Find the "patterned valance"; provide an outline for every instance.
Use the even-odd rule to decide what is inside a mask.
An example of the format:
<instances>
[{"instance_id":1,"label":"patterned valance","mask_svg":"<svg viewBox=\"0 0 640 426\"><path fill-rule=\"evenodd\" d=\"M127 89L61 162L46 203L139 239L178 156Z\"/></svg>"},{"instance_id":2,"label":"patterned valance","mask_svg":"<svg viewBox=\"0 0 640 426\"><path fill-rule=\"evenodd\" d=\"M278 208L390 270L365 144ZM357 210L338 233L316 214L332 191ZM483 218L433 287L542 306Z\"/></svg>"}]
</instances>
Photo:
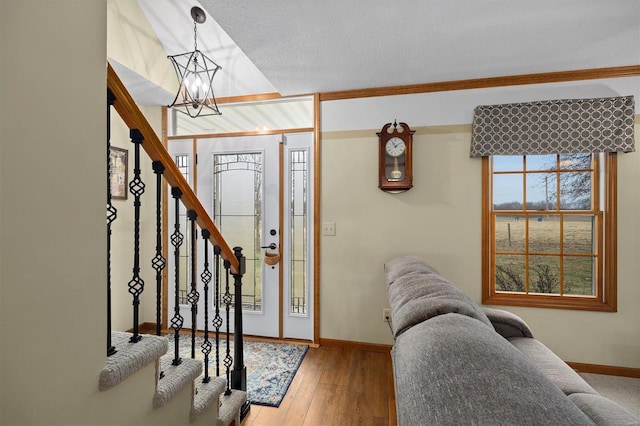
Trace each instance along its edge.
<instances>
[{"instance_id":1,"label":"patterned valance","mask_svg":"<svg viewBox=\"0 0 640 426\"><path fill-rule=\"evenodd\" d=\"M573 99L481 106L476 107L472 130L471 157L495 155L516 155L561 154L596 152L634 152L634 100L633 96L597 99Z\"/></svg>"}]
</instances>

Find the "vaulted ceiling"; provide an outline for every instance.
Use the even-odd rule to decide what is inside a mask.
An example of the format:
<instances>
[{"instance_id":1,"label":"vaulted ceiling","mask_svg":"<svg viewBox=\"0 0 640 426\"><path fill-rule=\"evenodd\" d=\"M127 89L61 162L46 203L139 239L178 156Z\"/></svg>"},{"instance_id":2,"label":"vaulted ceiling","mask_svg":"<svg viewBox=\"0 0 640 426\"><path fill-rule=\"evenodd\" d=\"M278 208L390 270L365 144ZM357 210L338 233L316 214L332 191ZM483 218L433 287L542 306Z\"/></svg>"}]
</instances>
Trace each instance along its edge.
<instances>
[{"instance_id":1,"label":"vaulted ceiling","mask_svg":"<svg viewBox=\"0 0 640 426\"><path fill-rule=\"evenodd\" d=\"M163 55L157 62L169 64L166 56L194 50L193 21L189 13L192 6L199 5L207 12L207 22L198 26L197 47L223 67L214 80L216 96L223 97L277 92L283 96L397 86L526 74L640 65L640 0L455 0L404 0L400 2L385 2L377 0L281 0L275 1L197 0L138 0L139 7L162 47ZM146 78L114 63L129 87L142 84L139 97L146 97L142 103L166 105L172 88L158 91L144 85Z\"/></svg>"}]
</instances>

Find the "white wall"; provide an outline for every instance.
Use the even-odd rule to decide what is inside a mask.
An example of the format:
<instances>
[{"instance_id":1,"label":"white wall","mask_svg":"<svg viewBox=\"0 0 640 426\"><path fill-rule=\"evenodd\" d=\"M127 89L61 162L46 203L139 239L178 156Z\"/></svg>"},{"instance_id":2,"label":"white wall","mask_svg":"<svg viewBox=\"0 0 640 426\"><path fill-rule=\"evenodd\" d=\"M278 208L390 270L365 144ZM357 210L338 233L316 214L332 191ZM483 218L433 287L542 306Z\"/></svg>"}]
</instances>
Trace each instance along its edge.
<instances>
[{"instance_id":1,"label":"white wall","mask_svg":"<svg viewBox=\"0 0 640 426\"><path fill-rule=\"evenodd\" d=\"M383 264L392 257L404 254L415 254L422 257L478 303L481 299L481 160L469 158L469 151L472 111L476 105L529 100L634 94L640 100L640 78L626 78L567 84L544 85L323 102L321 118L321 221L336 222L336 236L321 236L320 332L321 338L392 344L389 328L382 320L382 311L388 304ZM619 154L618 237L618 313L608 313L508 307L504 308L522 316L540 339L566 361L640 368L640 287L637 283L640 275L640 232L636 217L640 207L640 153ZM403 194L387 194L377 189L377 131L394 119L407 122L416 132L414 139L414 188Z\"/></svg>"}]
</instances>

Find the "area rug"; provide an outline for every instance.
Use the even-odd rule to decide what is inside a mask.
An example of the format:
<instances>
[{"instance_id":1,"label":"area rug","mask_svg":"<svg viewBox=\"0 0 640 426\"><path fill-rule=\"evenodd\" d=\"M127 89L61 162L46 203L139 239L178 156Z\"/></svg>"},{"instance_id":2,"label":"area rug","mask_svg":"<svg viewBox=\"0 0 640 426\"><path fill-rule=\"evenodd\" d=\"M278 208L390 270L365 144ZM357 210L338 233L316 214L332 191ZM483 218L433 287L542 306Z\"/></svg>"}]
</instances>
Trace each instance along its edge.
<instances>
[{"instance_id":1,"label":"area rug","mask_svg":"<svg viewBox=\"0 0 640 426\"><path fill-rule=\"evenodd\" d=\"M285 395L308 349L307 345L244 340L244 361L247 372L247 387L248 399L253 404L278 407ZM180 357L185 358L191 358L191 335L180 335ZM209 376L216 376L215 359L215 347L213 347L209 357ZM204 359L201 349L203 338L196 335L196 359ZM223 361L227 353L224 338L220 343L220 357ZM169 355L174 351L174 335L166 335L169 340ZM220 363L220 374L225 375L224 363ZM230 344L230 354L233 358L233 340ZM210 343L215 343L210 337Z\"/></svg>"}]
</instances>

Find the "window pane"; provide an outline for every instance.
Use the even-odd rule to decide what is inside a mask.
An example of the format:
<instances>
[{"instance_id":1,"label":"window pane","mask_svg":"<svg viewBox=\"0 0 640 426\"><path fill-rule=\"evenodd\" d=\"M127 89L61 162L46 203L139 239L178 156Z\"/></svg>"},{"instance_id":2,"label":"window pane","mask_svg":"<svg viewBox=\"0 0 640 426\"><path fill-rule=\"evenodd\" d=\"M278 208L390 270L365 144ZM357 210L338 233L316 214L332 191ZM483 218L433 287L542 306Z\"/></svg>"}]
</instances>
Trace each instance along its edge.
<instances>
[{"instance_id":1,"label":"window pane","mask_svg":"<svg viewBox=\"0 0 640 426\"><path fill-rule=\"evenodd\" d=\"M183 203L179 203L179 211L178 211L180 226L180 231L184 239L182 244L179 248L179 257L178 264L179 274L178 278L179 284L179 304L189 304L187 295L190 289L191 265L191 257L190 253L191 237L189 230L190 225L187 216L187 211ZM174 156L174 160L178 168L188 182L190 182L190 159L188 154L180 154Z\"/></svg>"},{"instance_id":2,"label":"window pane","mask_svg":"<svg viewBox=\"0 0 640 426\"><path fill-rule=\"evenodd\" d=\"M561 208L568 210L590 210L592 205L591 200L592 189L591 186L591 172L568 172L560 174L561 198Z\"/></svg>"},{"instance_id":3,"label":"window pane","mask_svg":"<svg viewBox=\"0 0 640 426\"><path fill-rule=\"evenodd\" d=\"M522 174L499 174L493 176L493 202L495 210L522 210L523 192Z\"/></svg>"},{"instance_id":4,"label":"window pane","mask_svg":"<svg viewBox=\"0 0 640 426\"><path fill-rule=\"evenodd\" d=\"M246 262L246 272L243 277L242 298L243 309L262 311L262 252L260 246L262 239L262 167L263 157L261 153L243 153L241 154L220 154L214 155L214 170L213 177L214 221L226 239L242 247Z\"/></svg>"},{"instance_id":5,"label":"window pane","mask_svg":"<svg viewBox=\"0 0 640 426\"><path fill-rule=\"evenodd\" d=\"M290 202L291 244L290 251L291 265L290 286L290 313L307 314L307 288L308 278L307 257L307 235L308 219L307 215L308 207L308 186L309 180L307 150L292 150L290 154L290 178L291 198Z\"/></svg>"},{"instance_id":6,"label":"window pane","mask_svg":"<svg viewBox=\"0 0 640 426\"><path fill-rule=\"evenodd\" d=\"M563 288L565 294L591 296L595 295L594 277L595 265L595 258L591 257L565 257L563 267Z\"/></svg>"},{"instance_id":7,"label":"window pane","mask_svg":"<svg viewBox=\"0 0 640 426\"><path fill-rule=\"evenodd\" d=\"M556 165L557 157L556 153L551 155L536 155L526 156L526 171L535 171L556 170Z\"/></svg>"},{"instance_id":8,"label":"window pane","mask_svg":"<svg viewBox=\"0 0 640 426\"><path fill-rule=\"evenodd\" d=\"M492 156L493 164L493 168L494 172L509 171L523 171L523 156Z\"/></svg>"},{"instance_id":9,"label":"window pane","mask_svg":"<svg viewBox=\"0 0 640 426\"><path fill-rule=\"evenodd\" d=\"M511 255L497 255L496 258L495 285L496 291L511 292L519 292L521 293L525 291L525 256Z\"/></svg>"},{"instance_id":10,"label":"window pane","mask_svg":"<svg viewBox=\"0 0 640 426\"><path fill-rule=\"evenodd\" d=\"M592 155L588 153L581 153L579 154L564 154L560 155L560 166L561 170L588 170L592 168Z\"/></svg>"},{"instance_id":11,"label":"window pane","mask_svg":"<svg viewBox=\"0 0 640 426\"><path fill-rule=\"evenodd\" d=\"M560 268L560 256L529 256L529 293L555 294L559 294L560 290L559 286Z\"/></svg>"},{"instance_id":12,"label":"window pane","mask_svg":"<svg viewBox=\"0 0 640 426\"><path fill-rule=\"evenodd\" d=\"M526 199L527 198L527 210L556 210L557 206L555 192L556 173L534 173L526 175L527 189Z\"/></svg>"},{"instance_id":13,"label":"window pane","mask_svg":"<svg viewBox=\"0 0 640 426\"><path fill-rule=\"evenodd\" d=\"M268 100L233 103L222 103L218 105L222 115L204 116L192 118L184 114L173 112L174 131L172 135L218 134L236 132L250 132L280 129L312 128L314 123L314 101L312 95L303 97L274 99Z\"/></svg>"},{"instance_id":14,"label":"window pane","mask_svg":"<svg viewBox=\"0 0 640 426\"><path fill-rule=\"evenodd\" d=\"M565 215L563 221L563 249L565 254L595 254L595 243L596 239L595 234L595 216L591 215Z\"/></svg>"},{"instance_id":15,"label":"window pane","mask_svg":"<svg viewBox=\"0 0 640 426\"><path fill-rule=\"evenodd\" d=\"M531 215L528 222L529 228L529 253L560 253L560 219L559 215Z\"/></svg>"},{"instance_id":16,"label":"window pane","mask_svg":"<svg viewBox=\"0 0 640 426\"><path fill-rule=\"evenodd\" d=\"M525 248L525 225L526 223L524 215L495 215L495 227L496 249L497 252L524 252Z\"/></svg>"}]
</instances>

